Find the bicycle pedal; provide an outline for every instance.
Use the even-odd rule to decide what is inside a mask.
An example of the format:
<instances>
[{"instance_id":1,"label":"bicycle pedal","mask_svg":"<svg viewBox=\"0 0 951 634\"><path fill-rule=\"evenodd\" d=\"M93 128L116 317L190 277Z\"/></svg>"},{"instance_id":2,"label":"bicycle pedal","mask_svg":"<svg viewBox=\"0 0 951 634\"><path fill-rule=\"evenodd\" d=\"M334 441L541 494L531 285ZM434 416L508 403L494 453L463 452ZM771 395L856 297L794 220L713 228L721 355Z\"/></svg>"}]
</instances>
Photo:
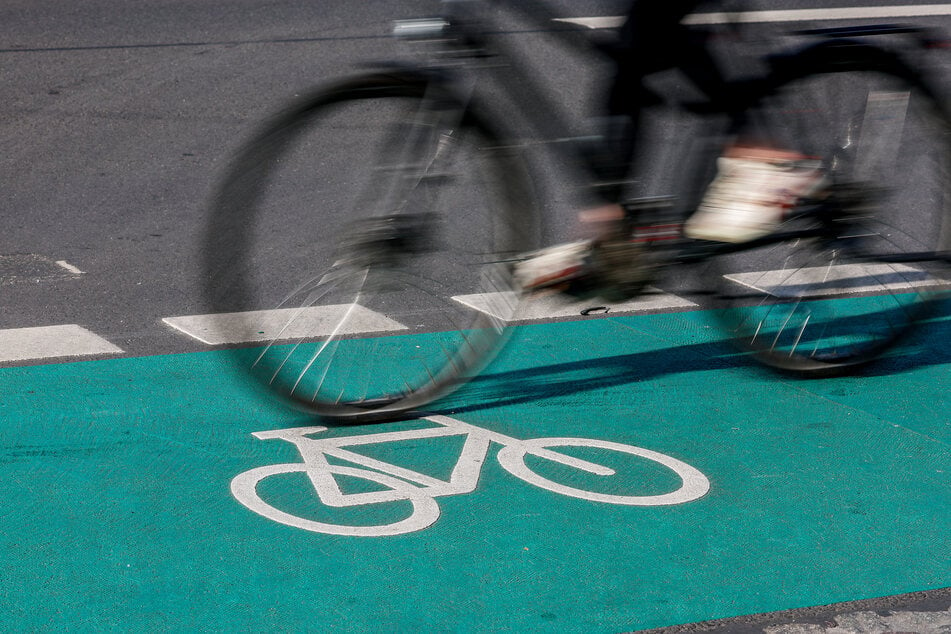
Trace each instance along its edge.
<instances>
[{"instance_id":1,"label":"bicycle pedal","mask_svg":"<svg viewBox=\"0 0 951 634\"><path fill-rule=\"evenodd\" d=\"M620 204L628 215L634 215L649 211L665 210L669 210L673 209L677 198L673 196L656 196L652 197L646 197L629 200Z\"/></svg>"}]
</instances>

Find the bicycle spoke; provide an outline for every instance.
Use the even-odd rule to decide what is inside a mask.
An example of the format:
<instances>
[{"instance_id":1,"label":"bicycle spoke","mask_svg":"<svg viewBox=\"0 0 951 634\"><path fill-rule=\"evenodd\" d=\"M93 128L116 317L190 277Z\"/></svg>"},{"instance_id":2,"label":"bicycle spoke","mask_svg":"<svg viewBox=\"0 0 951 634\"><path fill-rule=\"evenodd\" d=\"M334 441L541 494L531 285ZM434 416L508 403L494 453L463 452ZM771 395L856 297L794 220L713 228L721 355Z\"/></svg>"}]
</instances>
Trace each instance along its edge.
<instances>
[{"instance_id":1,"label":"bicycle spoke","mask_svg":"<svg viewBox=\"0 0 951 634\"><path fill-rule=\"evenodd\" d=\"M726 290L720 294L726 309L717 313L740 343L764 361L781 368L805 372L836 372L873 359L913 326L946 281L948 267L925 255L948 249L949 233L946 167L950 123L925 91L920 91L902 74L857 70L853 67L834 66L798 76L765 98L755 114L761 135L773 132L780 147L822 160L830 190L798 213L793 209L781 231L810 234L794 241L779 242L720 258L718 269L728 274L716 281L722 290L738 283L749 289L747 293Z\"/></svg>"},{"instance_id":2,"label":"bicycle spoke","mask_svg":"<svg viewBox=\"0 0 951 634\"><path fill-rule=\"evenodd\" d=\"M536 248L532 205L522 204L524 169L516 152L497 139L490 122L453 97L440 81L424 82L417 77L400 78L399 72L368 76L313 94L267 127L245 151L227 182L219 214L234 231L226 238L215 237L214 244L238 255L244 277L234 275L214 291L246 317L250 329L258 311L288 310L253 359L254 376L274 390L322 414L363 418L384 417L427 401L451 389L486 361L502 334L500 320L453 301L452 296L508 292L503 318L514 311L519 298L505 269L491 270L499 254Z\"/></svg>"}]
</instances>

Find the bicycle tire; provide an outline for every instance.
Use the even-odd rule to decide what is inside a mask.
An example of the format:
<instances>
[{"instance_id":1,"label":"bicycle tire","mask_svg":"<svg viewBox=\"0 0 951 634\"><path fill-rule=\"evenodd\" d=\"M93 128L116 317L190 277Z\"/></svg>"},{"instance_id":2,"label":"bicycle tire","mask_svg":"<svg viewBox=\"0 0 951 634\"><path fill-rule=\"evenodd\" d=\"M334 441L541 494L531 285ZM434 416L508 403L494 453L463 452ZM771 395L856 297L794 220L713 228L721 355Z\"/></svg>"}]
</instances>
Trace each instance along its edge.
<instances>
[{"instance_id":1,"label":"bicycle tire","mask_svg":"<svg viewBox=\"0 0 951 634\"><path fill-rule=\"evenodd\" d=\"M859 43L836 42L820 45L778 65L765 90L742 116L743 133L821 159L832 184L821 198L799 202L773 236L733 254L716 258L711 268L717 299L715 316L739 348L771 367L804 375L826 376L848 372L881 356L912 331L947 293L951 279L947 256L951 249L948 166L951 119L925 78L889 51ZM782 234L799 237L777 242Z\"/></svg>"},{"instance_id":2,"label":"bicycle tire","mask_svg":"<svg viewBox=\"0 0 951 634\"><path fill-rule=\"evenodd\" d=\"M269 123L239 152L216 195L205 239L206 296L227 336L262 343L264 348L238 349L233 358L272 392L310 412L347 422L371 422L392 419L448 393L484 366L500 346L521 298L507 265L517 254L537 247L537 221L527 173L517 148L504 142L493 120L470 99L457 99L448 85L425 74L395 71L361 76L316 90Z\"/></svg>"}]
</instances>

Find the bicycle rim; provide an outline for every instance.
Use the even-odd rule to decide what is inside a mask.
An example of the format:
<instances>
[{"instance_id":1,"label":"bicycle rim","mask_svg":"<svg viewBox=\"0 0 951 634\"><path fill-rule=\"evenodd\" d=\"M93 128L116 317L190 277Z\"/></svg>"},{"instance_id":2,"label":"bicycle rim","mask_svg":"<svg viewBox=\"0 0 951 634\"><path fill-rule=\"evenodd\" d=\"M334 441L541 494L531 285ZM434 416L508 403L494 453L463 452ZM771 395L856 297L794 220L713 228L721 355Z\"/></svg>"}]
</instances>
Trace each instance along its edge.
<instances>
[{"instance_id":1,"label":"bicycle rim","mask_svg":"<svg viewBox=\"0 0 951 634\"><path fill-rule=\"evenodd\" d=\"M754 353L762 361L777 368L806 373L835 373L874 359L906 335L950 284L948 262L939 256L949 250L948 191L949 125L941 109L912 72L858 68L853 64L846 69L835 64L789 80L765 98L756 110L748 114L747 131L753 137L821 159L831 184L815 199L789 211L778 232L799 232L796 238L718 258L715 281L722 310L715 313L739 346Z\"/></svg>"},{"instance_id":2,"label":"bicycle rim","mask_svg":"<svg viewBox=\"0 0 951 634\"><path fill-rule=\"evenodd\" d=\"M209 233L216 273L209 285L216 309L229 315L228 327L260 346L238 352L236 358L272 391L319 414L363 421L390 417L439 397L479 369L497 349L520 298L509 277L507 264L517 252L534 247L531 209L526 203L519 162L514 150L502 146L486 125L435 84L375 75L321 91L269 125L238 158L217 200L214 225Z\"/></svg>"}]
</instances>

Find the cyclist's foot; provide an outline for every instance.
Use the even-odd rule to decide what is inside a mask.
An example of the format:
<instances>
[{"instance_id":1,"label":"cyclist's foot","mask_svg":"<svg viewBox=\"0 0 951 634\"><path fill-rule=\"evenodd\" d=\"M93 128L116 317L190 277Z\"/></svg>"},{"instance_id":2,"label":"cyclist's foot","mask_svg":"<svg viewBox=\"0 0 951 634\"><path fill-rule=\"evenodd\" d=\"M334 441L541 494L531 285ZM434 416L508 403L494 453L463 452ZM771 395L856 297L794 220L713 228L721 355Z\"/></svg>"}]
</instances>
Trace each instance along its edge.
<instances>
[{"instance_id":1,"label":"cyclist's foot","mask_svg":"<svg viewBox=\"0 0 951 634\"><path fill-rule=\"evenodd\" d=\"M533 293L547 290L556 291L580 298L600 296L610 301L624 301L637 295L645 284L647 277L642 255L644 251L643 245L626 240L602 240L598 241L584 241L558 245L536 252L514 267L514 277L525 293Z\"/></svg>"},{"instance_id":2,"label":"cyclist's foot","mask_svg":"<svg viewBox=\"0 0 951 634\"><path fill-rule=\"evenodd\" d=\"M531 293L546 290L564 291L590 276L590 258L592 242L588 240L556 245L532 253L524 260L516 264L513 271L514 279L526 293Z\"/></svg>"},{"instance_id":3,"label":"cyclist's foot","mask_svg":"<svg viewBox=\"0 0 951 634\"><path fill-rule=\"evenodd\" d=\"M684 235L689 238L723 242L740 243L766 236L780 225L788 209L792 208L800 199L814 195L822 189L827 183L820 161L789 152L776 152L768 150L752 150L746 153L738 151L718 159L718 173L708 189L698 209L684 225Z\"/></svg>"},{"instance_id":4,"label":"cyclist's foot","mask_svg":"<svg viewBox=\"0 0 951 634\"><path fill-rule=\"evenodd\" d=\"M513 276L526 294L547 290L557 291L579 298L600 296L610 301L621 301L637 295L647 279L643 245L630 240L631 231L623 208L616 204L608 204L578 212L580 224L592 239L557 245L535 252L514 266Z\"/></svg>"}]
</instances>

